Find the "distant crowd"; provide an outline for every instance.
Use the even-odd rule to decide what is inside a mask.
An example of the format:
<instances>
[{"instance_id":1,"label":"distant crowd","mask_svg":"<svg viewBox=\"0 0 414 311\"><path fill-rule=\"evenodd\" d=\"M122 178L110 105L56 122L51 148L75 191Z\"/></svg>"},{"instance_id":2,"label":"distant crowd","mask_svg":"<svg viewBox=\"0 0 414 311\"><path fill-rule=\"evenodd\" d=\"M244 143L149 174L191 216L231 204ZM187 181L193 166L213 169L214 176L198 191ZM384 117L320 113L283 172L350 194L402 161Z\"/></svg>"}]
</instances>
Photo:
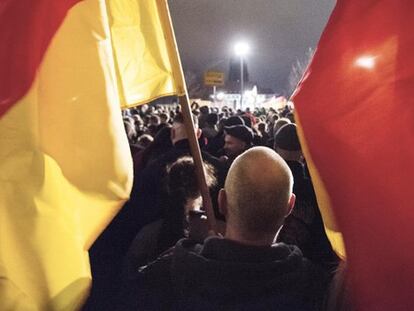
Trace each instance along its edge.
<instances>
[{"instance_id":1,"label":"distant crowd","mask_svg":"<svg viewBox=\"0 0 414 311\"><path fill-rule=\"evenodd\" d=\"M278 110L261 108L240 110L203 106L192 103L194 130L201 149L207 184L210 190L217 225L214 231L209 230L189 146L188 137L179 105L146 105L124 111L124 123L134 163L134 183L130 199L93 245L90 254L93 283L91 294L82 310L352 310L345 278L345 267L333 250L324 230L324 226L299 140L292 107L288 106Z\"/></svg>"}]
</instances>

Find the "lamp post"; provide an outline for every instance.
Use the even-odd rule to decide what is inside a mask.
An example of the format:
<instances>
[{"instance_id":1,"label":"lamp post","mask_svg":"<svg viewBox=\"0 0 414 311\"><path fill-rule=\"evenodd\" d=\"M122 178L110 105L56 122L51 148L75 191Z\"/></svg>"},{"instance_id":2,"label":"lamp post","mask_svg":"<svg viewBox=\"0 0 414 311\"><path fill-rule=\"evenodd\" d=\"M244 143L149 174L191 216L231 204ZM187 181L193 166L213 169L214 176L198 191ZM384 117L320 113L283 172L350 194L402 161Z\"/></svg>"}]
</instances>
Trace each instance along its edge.
<instances>
[{"instance_id":1,"label":"lamp post","mask_svg":"<svg viewBox=\"0 0 414 311\"><path fill-rule=\"evenodd\" d=\"M244 108L243 107L243 102L244 82L244 56L248 54L249 48L248 44L245 42L238 42L234 47L235 54L240 57L240 109Z\"/></svg>"}]
</instances>

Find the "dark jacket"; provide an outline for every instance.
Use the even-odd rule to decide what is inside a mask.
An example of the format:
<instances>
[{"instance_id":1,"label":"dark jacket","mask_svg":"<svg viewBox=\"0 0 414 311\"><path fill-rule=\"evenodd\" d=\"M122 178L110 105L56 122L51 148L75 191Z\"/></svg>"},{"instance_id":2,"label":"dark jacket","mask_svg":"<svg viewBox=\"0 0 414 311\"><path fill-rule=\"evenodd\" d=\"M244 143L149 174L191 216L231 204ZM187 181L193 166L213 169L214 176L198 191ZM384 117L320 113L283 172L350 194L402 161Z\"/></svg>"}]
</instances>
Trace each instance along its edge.
<instances>
[{"instance_id":1,"label":"dark jacket","mask_svg":"<svg viewBox=\"0 0 414 311\"><path fill-rule=\"evenodd\" d=\"M317 202L312 183L310 179L306 177L305 170L302 164L297 161L286 161L294 177L294 182L293 191L296 196L296 201L292 213L286 219L283 227L278 236L277 241L295 245L299 247L303 253L305 257L329 270L334 270L339 262L339 259L334 252L324 230L324 226Z\"/></svg>"},{"instance_id":2,"label":"dark jacket","mask_svg":"<svg viewBox=\"0 0 414 311\"><path fill-rule=\"evenodd\" d=\"M218 238L208 238L203 246L188 239L180 240L172 251L142 269L129 283L124 289L119 305L119 310L302 310L319 310L327 285L328 279L326 274L303 257L301 251L296 247L280 243L271 247L251 246L243 245L230 240Z\"/></svg>"}]
</instances>

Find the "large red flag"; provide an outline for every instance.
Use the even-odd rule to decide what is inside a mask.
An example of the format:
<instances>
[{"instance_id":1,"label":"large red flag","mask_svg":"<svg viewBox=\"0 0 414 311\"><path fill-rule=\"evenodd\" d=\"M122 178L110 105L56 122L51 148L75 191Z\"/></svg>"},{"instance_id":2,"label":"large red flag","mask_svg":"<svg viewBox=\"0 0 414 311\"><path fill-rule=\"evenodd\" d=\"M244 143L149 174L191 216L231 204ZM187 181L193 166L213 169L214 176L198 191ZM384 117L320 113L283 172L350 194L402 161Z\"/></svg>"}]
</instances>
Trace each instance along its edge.
<instances>
[{"instance_id":1,"label":"large red flag","mask_svg":"<svg viewBox=\"0 0 414 311\"><path fill-rule=\"evenodd\" d=\"M412 286L414 279L414 240L412 230L414 226L414 209L411 197L414 168L414 146L413 142L414 126L414 102L412 92L414 88L414 36L411 32L414 28L414 2L410 0L375 0L353 1L338 0L336 7L321 38L313 60L293 99L295 103L310 157L324 187L345 242L349 267L357 310L412 310Z\"/></svg>"}]
</instances>

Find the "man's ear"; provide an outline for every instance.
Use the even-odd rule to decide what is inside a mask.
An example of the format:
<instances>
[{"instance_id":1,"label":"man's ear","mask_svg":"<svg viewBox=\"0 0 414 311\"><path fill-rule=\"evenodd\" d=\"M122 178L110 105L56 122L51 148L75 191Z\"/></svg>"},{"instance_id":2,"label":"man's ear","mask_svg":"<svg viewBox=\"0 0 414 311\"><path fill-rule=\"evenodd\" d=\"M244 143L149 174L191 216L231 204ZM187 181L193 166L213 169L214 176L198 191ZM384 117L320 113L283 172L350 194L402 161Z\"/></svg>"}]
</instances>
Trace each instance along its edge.
<instances>
[{"instance_id":1,"label":"man's ear","mask_svg":"<svg viewBox=\"0 0 414 311\"><path fill-rule=\"evenodd\" d=\"M296 199L296 195L293 193L292 193L290 198L288 202L288 210L286 214L285 219L288 215L289 216L293 209L295 204Z\"/></svg>"},{"instance_id":2,"label":"man's ear","mask_svg":"<svg viewBox=\"0 0 414 311\"><path fill-rule=\"evenodd\" d=\"M220 213L222 213L227 219L227 212L228 214L227 205L227 196L224 188L221 188L218 195L218 206Z\"/></svg>"}]
</instances>

